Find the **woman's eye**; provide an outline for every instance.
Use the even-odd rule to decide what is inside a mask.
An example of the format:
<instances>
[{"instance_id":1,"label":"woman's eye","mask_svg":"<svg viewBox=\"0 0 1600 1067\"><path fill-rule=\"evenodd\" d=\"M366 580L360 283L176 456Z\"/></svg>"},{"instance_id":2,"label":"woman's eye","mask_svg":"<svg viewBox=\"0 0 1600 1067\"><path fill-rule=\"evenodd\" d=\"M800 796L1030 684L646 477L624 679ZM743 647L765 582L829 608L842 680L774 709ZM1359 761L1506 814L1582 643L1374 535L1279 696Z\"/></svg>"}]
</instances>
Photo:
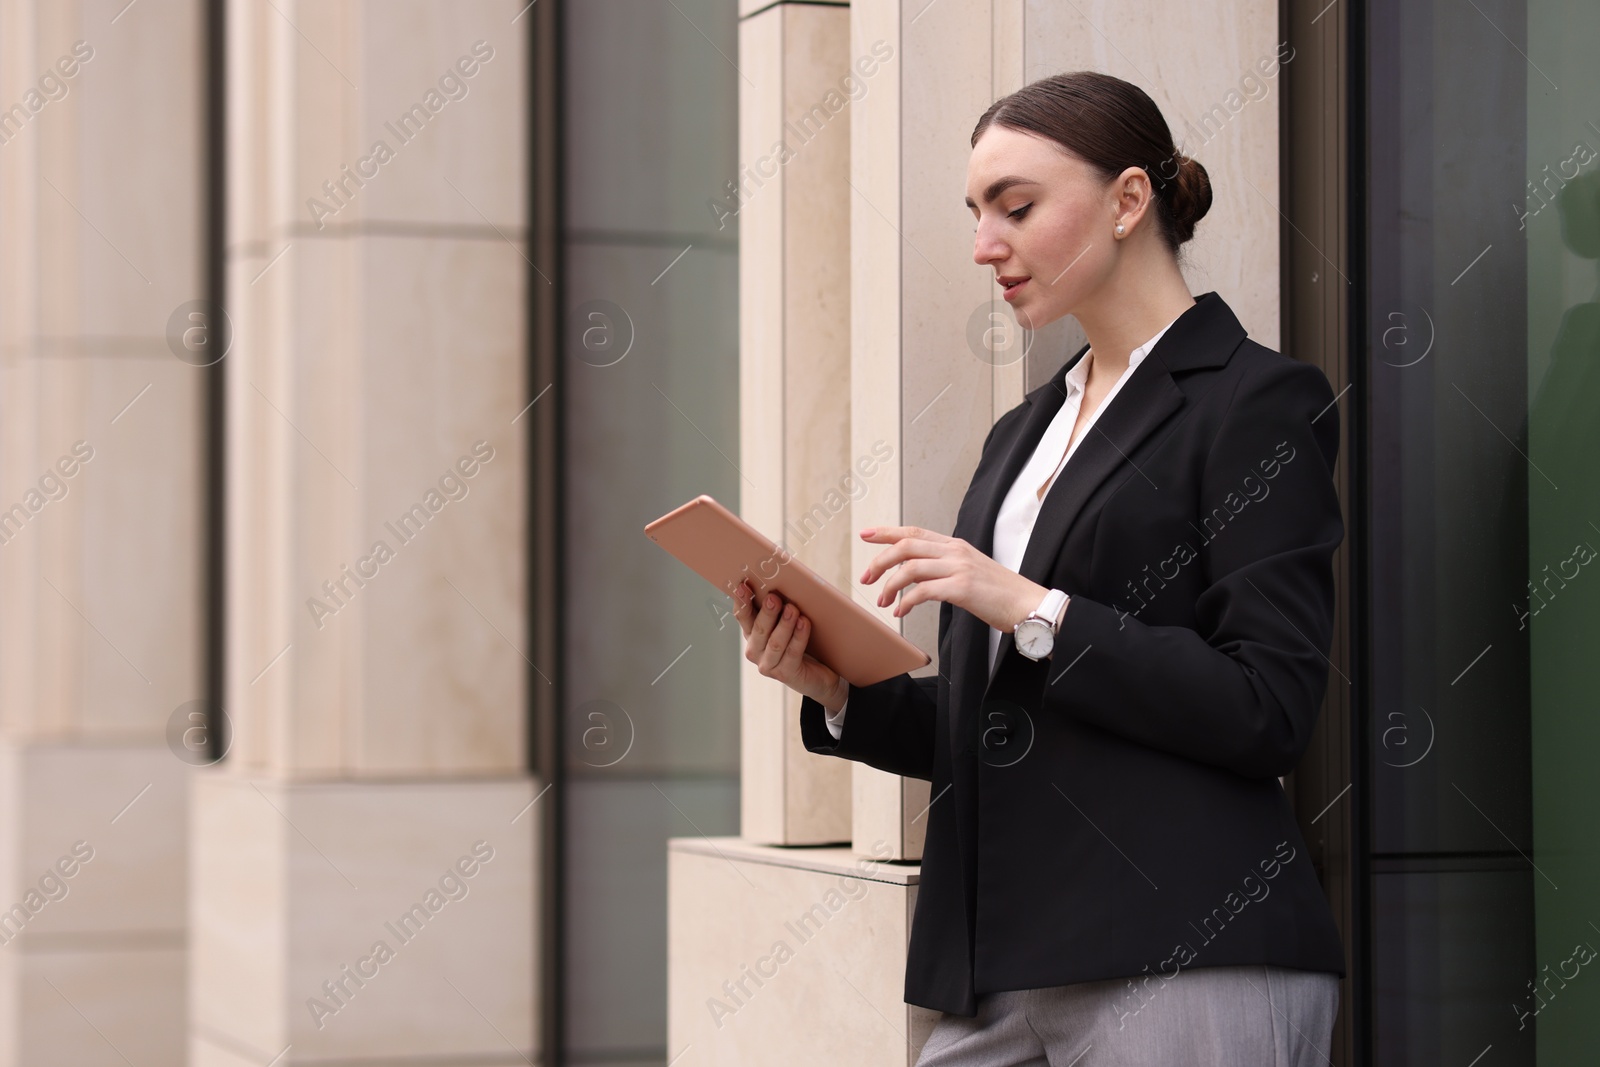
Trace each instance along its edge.
<instances>
[{"instance_id":1,"label":"woman's eye","mask_svg":"<svg viewBox=\"0 0 1600 1067\"><path fill-rule=\"evenodd\" d=\"M1008 217L1019 220L1024 217L1033 204L1029 203L1022 206L1008 213Z\"/></svg>"}]
</instances>

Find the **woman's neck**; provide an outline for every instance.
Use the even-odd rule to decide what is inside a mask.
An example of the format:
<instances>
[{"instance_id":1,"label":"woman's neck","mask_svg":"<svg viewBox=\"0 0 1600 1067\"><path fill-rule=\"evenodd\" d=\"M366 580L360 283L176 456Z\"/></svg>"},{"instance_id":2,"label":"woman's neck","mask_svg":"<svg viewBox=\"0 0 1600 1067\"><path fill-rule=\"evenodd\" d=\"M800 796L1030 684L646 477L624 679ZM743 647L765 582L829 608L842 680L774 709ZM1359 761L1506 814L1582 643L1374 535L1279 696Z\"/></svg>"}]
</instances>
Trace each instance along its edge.
<instances>
[{"instance_id":1,"label":"woman's neck","mask_svg":"<svg viewBox=\"0 0 1600 1067\"><path fill-rule=\"evenodd\" d=\"M1153 285L1124 285L1115 289L1116 297L1073 312L1088 338L1093 358L1089 366L1091 377L1097 380L1104 376L1113 382L1126 370L1133 350L1148 341L1196 303L1181 275L1176 269Z\"/></svg>"}]
</instances>

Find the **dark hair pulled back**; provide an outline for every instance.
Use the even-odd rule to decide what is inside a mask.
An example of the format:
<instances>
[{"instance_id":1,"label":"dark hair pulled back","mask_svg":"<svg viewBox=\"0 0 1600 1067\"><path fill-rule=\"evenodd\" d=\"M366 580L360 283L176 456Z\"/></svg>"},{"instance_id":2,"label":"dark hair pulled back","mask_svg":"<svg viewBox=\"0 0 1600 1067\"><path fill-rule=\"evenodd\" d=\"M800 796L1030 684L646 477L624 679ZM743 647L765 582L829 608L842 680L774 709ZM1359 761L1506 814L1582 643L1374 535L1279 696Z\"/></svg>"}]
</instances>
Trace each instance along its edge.
<instances>
[{"instance_id":1,"label":"dark hair pulled back","mask_svg":"<svg viewBox=\"0 0 1600 1067\"><path fill-rule=\"evenodd\" d=\"M1171 252L1193 237L1195 226L1206 214L1212 202L1211 184L1205 166L1177 150L1167 124L1155 102L1140 88L1115 76L1093 71L1074 71L1040 79L994 102L979 120L970 138L973 146L990 126L997 125L1046 137L1093 166L1107 182L1131 165L1145 170L1152 185L1160 231Z\"/></svg>"}]
</instances>

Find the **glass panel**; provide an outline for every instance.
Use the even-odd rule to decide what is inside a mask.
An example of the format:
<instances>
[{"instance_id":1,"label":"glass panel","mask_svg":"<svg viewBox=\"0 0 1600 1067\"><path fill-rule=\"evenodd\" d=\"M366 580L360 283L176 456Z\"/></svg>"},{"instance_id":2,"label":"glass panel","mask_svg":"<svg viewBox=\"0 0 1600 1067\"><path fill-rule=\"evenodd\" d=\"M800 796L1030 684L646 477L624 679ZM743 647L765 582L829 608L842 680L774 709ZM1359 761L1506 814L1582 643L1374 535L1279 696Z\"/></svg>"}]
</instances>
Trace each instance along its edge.
<instances>
[{"instance_id":1,"label":"glass panel","mask_svg":"<svg viewBox=\"0 0 1600 1067\"><path fill-rule=\"evenodd\" d=\"M1521 990L1524 1009L1537 1012L1538 1062L1542 1065L1594 1061L1600 1046L1600 833L1600 794L1594 787L1600 738L1596 701L1600 689L1600 355L1600 67L1593 56L1600 37L1600 6L1592 0L1529 0L1527 203L1517 212L1527 255L1529 431L1526 444L1530 459L1528 589L1516 608L1520 627L1525 612L1531 652L1533 804L1533 857L1540 867L1534 883L1537 942L1536 997Z\"/></svg>"},{"instance_id":2,"label":"glass panel","mask_svg":"<svg viewBox=\"0 0 1600 1067\"><path fill-rule=\"evenodd\" d=\"M735 5L724 0L584 0L564 6L566 360L564 390L566 498L565 762L568 778L563 919L568 941L563 984L569 1063L666 1064L666 838L738 833L739 628L709 586L642 535L645 523L703 491L739 509L737 226L720 229L707 205L737 173L737 31Z\"/></svg>"},{"instance_id":3,"label":"glass panel","mask_svg":"<svg viewBox=\"0 0 1600 1067\"><path fill-rule=\"evenodd\" d=\"M1381 0L1368 5L1368 354L1371 721L1369 753L1374 1063L1475 1062L1492 1044L1494 1065L1582 1063L1600 1046L1600 945L1600 843L1594 832L1600 801L1592 785L1600 735L1594 700L1600 684L1600 562L1600 471L1600 319L1595 261L1600 255L1600 70L1590 56L1600 33L1600 8L1590 0Z\"/></svg>"},{"instance_id":4,"label":"glass panel","mask_svg":"<svg viewBox=\"0 0 1600 1067\"><path fill-rule=\"evenodd\" d=\"M1381 862L1373 884L1374 955L1373 966L1375 1064L1470 1064L1490 1043L1495 1045L1493 1064L1528 1062L1526 1042L1516 1047L1505 1043L1508 1004L1521 992L1520 977L1532 952L1531 940L1516 938L1517 929L1501 921L1502 910L1527 916L1534 901L1521 859L1514 859L1500 870L1487 869L1484 860L1473 861L1469 869L1453 869L1453 861L1409 861L1406 871Z\"/></svg>"}]
</instances>

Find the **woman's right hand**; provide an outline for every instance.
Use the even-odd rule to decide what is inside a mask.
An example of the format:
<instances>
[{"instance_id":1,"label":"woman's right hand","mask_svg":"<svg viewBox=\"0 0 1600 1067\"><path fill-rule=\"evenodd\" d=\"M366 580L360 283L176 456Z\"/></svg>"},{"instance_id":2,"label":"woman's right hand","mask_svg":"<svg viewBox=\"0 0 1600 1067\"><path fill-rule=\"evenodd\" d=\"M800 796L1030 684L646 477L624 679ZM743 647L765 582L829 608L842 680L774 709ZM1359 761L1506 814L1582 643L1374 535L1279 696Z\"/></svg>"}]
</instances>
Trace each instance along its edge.
<instances>
[{"instance_id":1,"label":"woman's right hand","mask_svg":"<svg viewBox=\"0 0 1600 1067\"><path fill-rule=\"evenodd\" d=\"M758 612L754 601L754 591L747 580L740 582L733 592L735 615L745 636L745 658L756 665L763 676L773 678L802 694L817 700L830 714L843 707L848 696L848 683L834 671L804 652L811 633L811 621L776 593L767 592Z\"/></svg>"}]
</instances>

